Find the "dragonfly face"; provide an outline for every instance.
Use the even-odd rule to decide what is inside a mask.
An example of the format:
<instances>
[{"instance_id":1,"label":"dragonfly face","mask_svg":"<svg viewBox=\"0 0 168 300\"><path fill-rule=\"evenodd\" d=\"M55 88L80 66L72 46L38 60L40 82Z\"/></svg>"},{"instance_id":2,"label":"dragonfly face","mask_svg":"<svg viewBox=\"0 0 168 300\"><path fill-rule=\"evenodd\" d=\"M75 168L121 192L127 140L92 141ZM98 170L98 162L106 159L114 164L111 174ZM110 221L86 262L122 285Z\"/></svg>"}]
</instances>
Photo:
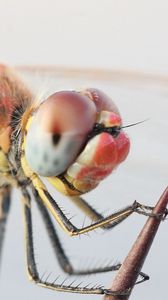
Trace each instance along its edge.
<instances>
[{"instance_id":1,"label":"dragonfly face","mask_svg":"<svg viewBox=\"0 0 168 300\"><path fill-rule=\"evenodd\" d=\"M39 106L31 116L26 129L27 133L25 137L24 146L26 159L31 168L38 174L42 176L49 177L48 179L53 185L54 183L56 188L65 193L65 189L61 190L57 184L58 178L54 181L54 177L64 176L67 184L71 185L74 194L84 193L96 187L101 180L111 173L114 168L125 159L129 151L130 142L127 136L121 129L121 118L116 107L105 94L98 90L94 89L88 89L81 92L64 91L56 93L52 95ZM106 132L107 127L111 129Z\"/></svg>"},{"instance_id":2,"label":"dragonfly face","mask_svg":"<svg viewBox=\"0 0 168 300\"><path fill-rule=\"evenodd\" d=\"M130 146L129 139L122 129L122 123L120 114L116 106L108 96L99 90L90 88L80 92L68 91L57 92L38 105L29 90L24 85L8 67L0 65L0 256L5 225L9 209L11 187L16 186L21 190L25 224L25 233L27 265L29 276L36 284L58 291L72 292L90 294L115 294L101 286L95 287L83 287L70 285L60 284L55 281L51 283L41 278L38 272L35 260L31 216L31 200L32 196L37 203L60 265L66 273L76 275L83 275L110 271L118 269L120 265L82 270L76 270L72 265L62 246L50 216L50 212L60 226L71 236L82 234L100 227L104 229L114 227L134 212L144 214L144 207L137 202L111 215L104 217L79 196L93 189L127 157ZM68 197L95 222L77 229L66 216L57 203L52 197L40 177L45 178L57 189Z\"/></svg>"}]
</instances>

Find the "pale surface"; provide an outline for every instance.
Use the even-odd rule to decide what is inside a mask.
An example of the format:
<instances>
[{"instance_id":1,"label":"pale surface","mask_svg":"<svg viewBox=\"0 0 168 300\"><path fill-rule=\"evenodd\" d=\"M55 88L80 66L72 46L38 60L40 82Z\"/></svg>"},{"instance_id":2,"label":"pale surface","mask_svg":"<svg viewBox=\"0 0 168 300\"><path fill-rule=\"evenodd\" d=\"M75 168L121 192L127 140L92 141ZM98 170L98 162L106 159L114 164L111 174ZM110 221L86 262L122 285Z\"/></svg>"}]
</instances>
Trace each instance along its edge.
<instances>
[{"instance_id":1,"label":"pale surface","mask_svg":"<svg viewBox=\"0 0 168 300\"><path fill-rule=\"evenodd\" d=\"M168 0L143 0L139 1L131 0L45 0L17 0L13 1L9 0L0 0L0 61L10 64L45 64L66 66L91 67L95 67L112 69L129 69L168 74L168 62L167 58L168 48L167 32L168 24L167 12L168 10Z\"/></svg>"},{"instance_id":2,"label":"pale surface","mask_svg":"<svg viewBox=\"0 0 168 300\"><path fill-rule=\"evenodd\" d=\"M117 104L123 117L123 123L126 125L149 118L145 123L126 129L131 139L131 152L126 162L94 191L86 196L87 200L101 211L112 212L136 200L149 205L154 205L168 183L168 160L167 156L168 142L167 136L168 128L167 116L168 106L168 80L163 81L144 79L131 80L127 77L112 77L105 81L100 77L96 79L90 74L71 76L66 77L65 74L48 72L41 73L35 72L22 72L26 80L38 95L45 95L57 90L90 87L96 87L108 93ZM15 192L14 194L3 258L1 277L1 298L5 300L11 300L11 298L28 300L32 299L51 300L57 300L102 299L102 296L86 296L71 294L58 293L38 287L28 282L26 275L23 242L23 230L19 194ZM101 265L111 260L116 261L122 261L145 222L145 217L134 215L111 232L102 233L101 229L94 233L90 233L90 237L86 236L79 238L69 238L62 232L64 248L68 251L76 266L83 267ZM137 287L132 295L131 300L144 299L161 300L167 298L167 250L167 220L161 227L144 266L143 271L151 276L151 280ZM61 273L61 281L66 277L60 270L50 249L42 223L39 219L35 209L35 245L36 258L41 275L46 271L45 278L52 270L51 281ZM77 279L76 284L82 281L86 284L90 282L103 284L107 287L111 284L112 274ZM56 192L55 197L73 216L74 212L65 199ZM75 224L83 225L84 216L79 214L73 218Z\"/></svg>"}]
</instances>

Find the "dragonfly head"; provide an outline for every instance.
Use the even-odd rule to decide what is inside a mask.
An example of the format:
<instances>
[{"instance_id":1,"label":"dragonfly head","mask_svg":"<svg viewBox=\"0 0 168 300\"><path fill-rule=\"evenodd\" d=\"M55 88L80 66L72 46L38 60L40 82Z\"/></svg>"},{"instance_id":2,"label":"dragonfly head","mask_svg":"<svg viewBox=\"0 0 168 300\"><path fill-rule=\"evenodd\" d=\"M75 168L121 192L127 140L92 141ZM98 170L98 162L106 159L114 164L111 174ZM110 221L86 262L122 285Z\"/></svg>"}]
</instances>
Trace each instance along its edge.
<instances>
[{"instance_id":1,"label":"dragonfly head","mask_svg":"<svg viewBox=\"0 0 168 300\"><path fill-rule=\"evenodd\" d=\"M25 138L25 153L26 159L30 167L38 174L49 178L64 174L67 180L78 190L85 192L95 187L99 182L113 171L128 155L130 144L129 139L122 129L122 123L119 111L110 98L102 92L96 89L88 89L82 92L64 91L55 93L46 100L36 109L27 125L27 134Z\"/></svg>"}]
</instances>

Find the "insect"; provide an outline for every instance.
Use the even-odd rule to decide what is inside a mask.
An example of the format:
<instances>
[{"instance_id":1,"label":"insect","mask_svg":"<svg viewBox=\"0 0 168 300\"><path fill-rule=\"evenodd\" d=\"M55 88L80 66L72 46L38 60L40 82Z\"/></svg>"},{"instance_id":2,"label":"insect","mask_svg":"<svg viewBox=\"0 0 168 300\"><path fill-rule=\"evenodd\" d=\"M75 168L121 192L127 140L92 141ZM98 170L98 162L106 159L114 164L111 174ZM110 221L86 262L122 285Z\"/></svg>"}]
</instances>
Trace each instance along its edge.
<instances>
[{"instance_id":1,"label":"insect","mask_svg":"<svg viewBox=\"0 0 168 300\"><path fill-rule=\"evenodd\" d=\"M16 187L21 191L23 198L22 202L24 210L27 267L30 279L38 285L58 291L71 292L87 294L113 294L113 292L102 287L93 287L93 288L53 283L43 281L38 272L35 260L33 242L31 208L32 195L37 203L54 248L59 259L59 264L67 274L84 275L110 271L118 269L121 265L84 270L75 270L64 251L50 216L50 212L60 226L71 236L79 235L93 230L99 227L104 228L112 228L120 223L134 212L146 215L152 215L151 208L136 202L117 212L105 217L92 208L80 195L92 190L122 162L126 159L130 148L130 141L123 129L121 117L118 109L111 99L100 90L91 88L79 92L71 91L56 92L42 102L38 102L27 88L11 69L0 64L0 254L1 254L5 225L7 219L10 203L11 188ZM59 191L68 197L95 222L87 226L80 228L75 227L72 222L68 219L55 200L50 194L43 182L43 178Z\"/></svg>"}]
</instances>

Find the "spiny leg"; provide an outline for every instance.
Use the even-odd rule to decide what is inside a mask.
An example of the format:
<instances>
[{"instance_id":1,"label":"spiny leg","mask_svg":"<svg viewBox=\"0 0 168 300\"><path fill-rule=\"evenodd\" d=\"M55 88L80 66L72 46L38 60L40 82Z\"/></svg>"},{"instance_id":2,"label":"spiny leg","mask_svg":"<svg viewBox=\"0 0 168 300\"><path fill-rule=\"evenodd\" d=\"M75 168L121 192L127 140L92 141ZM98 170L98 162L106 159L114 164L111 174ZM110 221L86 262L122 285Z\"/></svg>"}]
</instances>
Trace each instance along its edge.
<instances>
[{"instance_id":1,"label":"spiny leg","mask_svg":"<svg viewBox=\"0 0 168 300\"><path fill-rule=\"evenodd\" d=\"M103 287L96 287L90 288L86 286L84 287L80 287L79 285L75 286L69 285L65 285L64 283L60 284L56 284L56 279L55 281L51 283L47 281L42 280L39 275L36 264L35 260L34 249L33 240L32 227L31 206L31 200L27 190L26 189L22 190L23 196L23 197L22 201L24 213L25 227L25 233L26 249L27 267L30 280L31 280L38 285L47 288L57 291L76 293L87 294L98 294L119 295L126 295L128 294L130 290L125 291L121 292L117 292L102 288Z\"/></svg>"},{"instance_id":2,"label":"spiny leg","mask_svg":"<svg viewBox=\"0 0 168 300\"><path fill-rule=\"evenodd\" d=\"M99 268L97 268L89 270L74 270L61 244L61 242L59 236L58 236L50 216L46 208L39 197L37 192L36 192L34 188L34 196L37 203L47 230L49 236L54 249L57 257L58 258L58 262L63 270L69 274L72 275L86 275L98 273L113 271L120 270L118 269L122 266L119 263L115 265ZM135 284L137 284L149 279L149 276L142 272L140 272L141 277L142 275L142 280L139 281Z\"/></svg>"},{"instance_id":3,"label":"spiny leg","mask_svg":"<svg viewBox=\"0 0 168 300\"><path fill-rule=\"evenodd\" d=\"M68 199L72 202L82 211L90 218L95 221L99 220L103 218L103 215L95 210L92 206L85 201L81 196L69 196Z\"/></svg>"},{"instance_id":4,"label":"spiny leg","mask_svg":"<svg viewBox=\"0 0 168 300\"><path fill-rule=\"evenodd\" d=\"M47 190L45 186L38 176L35 173L31 178L33 185L38 193L41 199L46 206L63 229L71 235L71 236L83 234L87 232L91 231L97 228L101 227L110 223L113 227L117 225L125 219L134 212L136 212L142 214L149 215L155 217L161 217L152 213L152 212L148 213L144 210L144 206L136 202L129 206L98 221L92 224L82 228L78 228L73 225L71 221L67 218L56 202L52 197ZM168 212L166 211L165 215Z\"/></svg>"},{"instance_id":5,"label":"spiny leg","mask_svg":"<svg viewBox=\"0 0 168 300\"><path fill-rule=\"evenodd\" d=\"M34 192L33 193L38 206L47 231L52 245L56 255L58 259L58 262L60 266L64 271L65 272L71 275L87 275L92 274L105 272L114 271L119 269L121 265L119 264L114 265L110 266L96 268L83 270L75 270L70 261L63 248L59 237L54 226L50 216L46 208L39 197L38 193L34 190Z\"/></svg>"},{"instance_id":6,"label":"spiny leg","mask_svg":"<svg viewBox=\"0 0 168 300\"><path fill-rule=\"evenodd\" d=\"M96 221L101 220L104 218L103 214L100 213L88 203L80 196L71 196L69 197L68 197L74 204L90 218L91 218L92 221ZM110 229L114 227L114 226L113 222L112 224L109 223L102 227L104 230Z\"/></svg>"},{"instance_id":7,"label":"spiny leg","mask_svg":"<svg viewBox=\"0 0 168 300\"><path fill-rule=\"evenodd\" d=\"M96 221L104 219L105 217L89 204L80 196L71 196L69 197L68 197L74 204L90 218L93 220L91 221ZM161 215L152 213L152 211L154 207L150 206L143 205L135 201L133 205L132 206L137 204L137 211L135 208L135 211L139 214L146 215L144 216L149 216L153 217L160 218L164 221L166 217L168 213L168 212L167 208L164 213L164 215ZM103 226L100 228L107 229L112 229L115 225L114 223L110 224L110 223ZM116 225L123 221L123 220L119 221L118 222Z\"/></svg>"},{"instance_id":8,"label":"spiny leg","mask_svg":"<svg viewBox=\"0 0 168 300\"><path fill-rule=\"evenodd\" d=\"M1 259L2 251L4 238L5 234L5 232L7 220L8 215L10 207L10 194L11 190L9 186L5 186L0 188L0 261Z\"/></svg>"},{"instance_id":9,"label":"spiny leg","mask_svg":"<svg viewBox=\"0 0 168 300\"><path fill-rule=\"evenodd\" d=\"M34 198L37 204L46 228L47 232L56 255L60 266L64 271L71 274L72 271L73 273L73 268L70 263L61 244L60 240L57 233L54 225L51 219L48 211L44 205L35 189L33 191Z\"/></svg>"}]
</instances>

